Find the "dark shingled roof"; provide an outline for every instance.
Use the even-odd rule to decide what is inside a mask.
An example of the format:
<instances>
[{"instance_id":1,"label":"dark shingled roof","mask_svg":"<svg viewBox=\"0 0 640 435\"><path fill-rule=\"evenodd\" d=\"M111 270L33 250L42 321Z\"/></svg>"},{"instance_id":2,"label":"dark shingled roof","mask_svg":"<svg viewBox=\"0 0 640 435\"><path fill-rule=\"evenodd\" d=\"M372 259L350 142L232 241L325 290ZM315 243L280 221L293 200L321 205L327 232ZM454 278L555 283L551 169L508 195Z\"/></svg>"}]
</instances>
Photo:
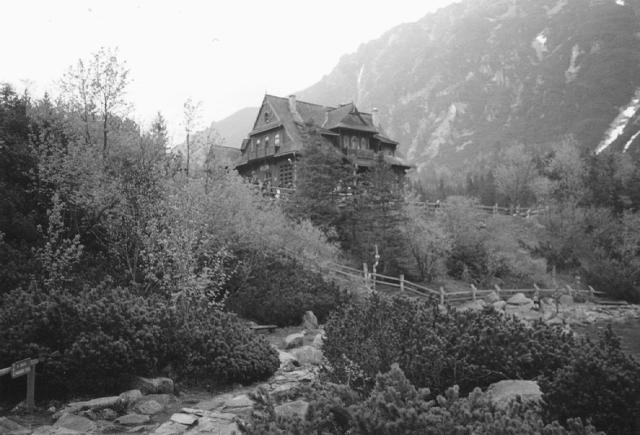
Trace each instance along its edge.
<instances>
[{"instance_id":1,"label":"dark shingled roof","mask_svg":"<svg viewBox=\"0 0 640 435\"><path fill-rule=\"evenodd\" d=\"M268 103L274 111L277 118L274 122L251 131L248 136L282 126L292 140L286 140L275 156L301 151L305 145L312 143L331 143L326 136L337 136L337 129L344 129L360 131L374 134L374 138L384 143L395 145L399 143L387 137L381 127L374 125L371 113L359 112L353 103L344 104L337 107L327 106L296 100L295 113L290 110L288 98L266 94L264 103ZM405 162L398 158L385 155L385 160L392 164L409 167ZM247 146L243 141L243 147Z\"/></svg>"}]
</instances>

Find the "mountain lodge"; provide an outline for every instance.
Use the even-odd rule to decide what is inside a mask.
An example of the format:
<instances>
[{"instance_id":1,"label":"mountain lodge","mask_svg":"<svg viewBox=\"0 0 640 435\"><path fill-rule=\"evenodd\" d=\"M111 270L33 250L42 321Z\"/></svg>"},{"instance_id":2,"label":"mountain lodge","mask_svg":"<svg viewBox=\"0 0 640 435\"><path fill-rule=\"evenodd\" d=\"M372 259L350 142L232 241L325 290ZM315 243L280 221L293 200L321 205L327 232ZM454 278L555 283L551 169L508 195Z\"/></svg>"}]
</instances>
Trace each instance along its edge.
<instances>
[{"instance_id":1,"label":"mountain lodge","mask_svg":"<svg viewBox=\"0 0 640 435\"><path fill-rule=\"evenodd\" d=\"M329 144L339 149L354 166L355 170L362 171L376 163L380 156L398 173L404 174L411 166L396 154L398 143L386 136L378 121L377 109L373 109L372 113L360 112L353 103L343 104L337 107L324 106L296 100L296 95L291 95L287 98L265 95L252 130L242 142L241 157L236 166L239 173L246 177L250 177L255 181L278 187L293 187L295 177L294 173L296 160L311 141Z\"/></svg>"}]
</instances>

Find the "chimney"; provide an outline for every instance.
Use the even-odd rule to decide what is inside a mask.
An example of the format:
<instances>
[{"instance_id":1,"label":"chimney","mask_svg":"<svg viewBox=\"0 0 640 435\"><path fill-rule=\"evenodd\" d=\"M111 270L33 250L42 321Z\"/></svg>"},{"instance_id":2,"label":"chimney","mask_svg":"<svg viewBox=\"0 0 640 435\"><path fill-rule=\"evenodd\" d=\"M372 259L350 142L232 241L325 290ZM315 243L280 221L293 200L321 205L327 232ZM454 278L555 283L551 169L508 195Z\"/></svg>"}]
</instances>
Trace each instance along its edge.
<instances>
[{"instance_id":1,"label":"chimney","mask_svg":"<svg viewBox=\"0 0 640 435\"><path fill-rule=\"evenodd\" d=\"M296 96L295 94L291 94L288 98L289 102L289 109L293 117L296 122L303 123L302 117L300 115L297 110L296 101Z\"/></svg>"},{"instance_id":2,"label":"chimney","mask_svg":"<svg viewBox=\"0 0 640 435\"><path fill-rule=\"evenodd\" d=\"M380 125L379 115L378 110L376 107L374 107L371 114L372 116L372 122L374 127L379 127Z\"/></svg>"}]
</instances>

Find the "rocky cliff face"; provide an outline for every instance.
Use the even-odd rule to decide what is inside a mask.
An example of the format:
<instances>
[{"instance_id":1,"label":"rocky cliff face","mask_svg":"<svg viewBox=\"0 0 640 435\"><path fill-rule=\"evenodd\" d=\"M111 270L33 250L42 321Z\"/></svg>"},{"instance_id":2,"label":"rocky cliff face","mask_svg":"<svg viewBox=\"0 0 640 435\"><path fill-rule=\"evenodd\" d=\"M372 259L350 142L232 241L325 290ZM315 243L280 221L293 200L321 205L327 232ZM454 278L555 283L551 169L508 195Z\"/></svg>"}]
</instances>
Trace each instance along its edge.
<instances>
[{"instance_id":1,"label":"rocky cliff face","mask_svg":"<svg viewBox=\"0 0 640 435\"><path fill-rule=\"evenodd\" d=\"M542 143L573 135L586 149L640 147L640 121L637 114L640 100L640 0L465 0L426 16L417 22L398 26L378 39L362 45L356 53L344 56L334 70L315 85L299 93L300 99L326 104L336 104L351 99L362 109L379 108L383 124L391 136L400 141L404 154L422 170L434 167L454 170L487 161L504 144L520 141L526 144Z\"/></svg>"}]
</instances>

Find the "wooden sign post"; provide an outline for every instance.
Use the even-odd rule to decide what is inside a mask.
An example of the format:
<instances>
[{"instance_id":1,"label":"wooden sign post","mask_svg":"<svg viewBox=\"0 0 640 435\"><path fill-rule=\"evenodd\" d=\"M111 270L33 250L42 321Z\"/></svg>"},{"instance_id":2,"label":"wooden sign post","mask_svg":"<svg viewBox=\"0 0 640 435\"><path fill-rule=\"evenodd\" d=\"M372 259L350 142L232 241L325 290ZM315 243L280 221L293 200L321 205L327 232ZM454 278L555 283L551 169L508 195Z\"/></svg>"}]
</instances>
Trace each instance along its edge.
<instances>
[{"instance_id":1,"label":"wooden sign post","mask_svg":"<svg viewBox=\"0 0 640 435\"><path fill-rule=\"evenodd\" d=\"M35 380L36 372L35 368L37 363L39 362L38 359L32 359L28 358L14 363L9 367L0 370L0 376L5 375L10 373L12 378L16 378L27 375L27 385L26 406L29 411L33 411L35 407Z\"/></svg>"}]
</instances>

